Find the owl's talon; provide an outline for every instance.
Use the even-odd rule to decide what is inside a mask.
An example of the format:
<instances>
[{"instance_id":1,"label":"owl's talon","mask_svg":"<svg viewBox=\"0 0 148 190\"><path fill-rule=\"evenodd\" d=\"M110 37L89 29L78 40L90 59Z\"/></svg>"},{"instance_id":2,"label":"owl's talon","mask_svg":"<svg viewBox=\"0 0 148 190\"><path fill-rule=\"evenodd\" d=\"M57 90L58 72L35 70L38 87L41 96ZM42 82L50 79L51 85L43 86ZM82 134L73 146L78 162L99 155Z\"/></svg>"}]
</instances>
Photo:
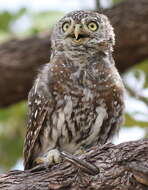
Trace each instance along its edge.
<instances>
[{"instance_id":1,"label":"owl's talon","mask_svg":"<svg viewBox=\"0 0 148 190\"><path fill-rule=\"evenodd\" d=\"M35 160L36 164L43 164L54 165L52 164L57 163L61 162L61 158L60 153L57 149L55 149L48 151L43 157L39 157Z\"/></svg>"},{"instance_id":2,"label":"owl's talon","mask_svg":"<svg viewBox=\"0 0 148 190\"><path fill-rule=\"evenodd\" d=\"M60 152L56 149L52 149L54 150L50 150L47 154L47 158L49 165L53 164L54 163L59 163L61 161Z\"/></svg>"},{"instance_id":3,"label":"owl's talon","mask_svg":"<svg viewBox=\"0 0 148 190\"><path fill-rule=\"evenodd\" d=\"M35 163L38 164L42 164L46 162L46 161L45 157L38 157L37 159L36 157Z\"/></svg>"}]
</instances>

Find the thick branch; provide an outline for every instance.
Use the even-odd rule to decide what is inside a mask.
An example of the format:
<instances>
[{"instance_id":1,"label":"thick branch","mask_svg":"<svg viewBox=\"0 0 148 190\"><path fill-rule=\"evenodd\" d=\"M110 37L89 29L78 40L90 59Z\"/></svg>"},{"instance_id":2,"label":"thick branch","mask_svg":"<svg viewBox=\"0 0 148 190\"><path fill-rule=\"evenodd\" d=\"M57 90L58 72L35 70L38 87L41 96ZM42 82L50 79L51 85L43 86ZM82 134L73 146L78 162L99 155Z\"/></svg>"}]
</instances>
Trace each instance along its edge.
<instances>
[{"instance_id":1,"label":"thick branch","mask_svg":"<svg viewBox=\"0 0 148 190\"><path fill-rule=\"evenodd\" d=\"M0 71L1 75L0 84L0 107L6 106L19 101L26 98L29 90L31 88L32 82L38 70L39 66L49 61L50 53L50 47L49 36L45 36L43 37L33 37L23 40L14 40L0 45ZM116 61L116 64L120 72L124 72L125 70L148 57L148 18L148 0L127 0L108 10L105 10L104 13L107 14L115 28L116 38L116 44L114 56Z\"/></svg>"},{"instance_id":2,"label":"thick branch","mask_svg":"<svg viewBox=\"0 0 148 190\"><path fill-rule=\"evenodd\" d=\"M124 72L126 70L130 67L148 58L148 21L147 23L148 17L148 1L146 0L126 0L111 9L106 10L105 13L110 18L111 22L115 29L116 39L115 54L114 54L116 62L116 64L120 72Z\"/></svg>"},{"instance_id":3,"label":"thick branch","mask_svg":"<svg viewBox=\"0 0 148 190\"><path fill-rule=\"evenodd\" d=\"M49 35L47 38L47 36L43 38L37 37L33 37L23 40L13 40L8 42L1 45L0 46L0 75L1 73L0 80L0 107L3 107L17 102L26 98L29 91L32 85L34 79L37 73L39 66L49 61L50 54L50 50Z\"/></svg>"},{"instance_id":4,"label":"thick branch","mask_svg":"<svg viewBox=\"0 0 148 190\"><path fill-rule=\"evenodd\" d=\"M78 157L83 161L88 162L95 167L99 168L98 172L93 174L89 172L76 161L72 164L66 161L50 168L46 168L42 166L32 170L20 171L12 171L6 174L0 175L0 189L7 190L30 190L41 189L45 190L50 189L55 190L67 190L65 189L74 190L82 189L89 190L91 189L96 190L120 190L118 189L127 190L147 190L148 188L148 140L141 140L139 141L123 143L117 146L110 144L105 145L101 147L94 147L83 155ZM86 165L88 169L90 165Z\"/></svg>"}]
</instances>

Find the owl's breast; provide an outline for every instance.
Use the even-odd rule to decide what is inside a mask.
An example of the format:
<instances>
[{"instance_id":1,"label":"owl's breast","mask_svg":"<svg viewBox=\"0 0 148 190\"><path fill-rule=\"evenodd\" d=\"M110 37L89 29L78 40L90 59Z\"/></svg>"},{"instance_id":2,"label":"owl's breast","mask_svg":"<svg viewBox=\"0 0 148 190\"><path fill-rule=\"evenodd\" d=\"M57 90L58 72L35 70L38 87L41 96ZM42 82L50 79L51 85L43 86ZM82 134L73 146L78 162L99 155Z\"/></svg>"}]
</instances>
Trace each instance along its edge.
<instances>
[{"instance_id":1,"label":"owl's breast","mask_svg":"<svg viewBox=\"0 0 148 190\"><path fill-rule=\"evenodd\" d=\"M63 62L59 65L55 64L53 68L52 69L53 77L52 82L53 80L52 91L55 96L57 96L57 95L63 99L65 95L73 97L73 99L79 99L81 102L86 103L86 102L90 104L90 105L95 104L96 106L99 105L100 100L102 100L108 104L116 99L116 94L119 94L118 89L114 93L114 89L122 87L122 82L119 75L117 71L114 67L104 67L106 66L100 64L94 63L87 65L82 63L76 65L72 64L64 65Z\"/></svg>"},{"instance_id":2,"label":"owl's breast","mask_svg":"<svg viewBox=\"0 0 148 190\"><path fill-rule=\"evenodd\" d=\"M103 137L108 133L110 137L111 136L109 133L111 127L114 126L115 129L121 120L122 114L122 92L118 86L118 82L110 80L115 78L110 72L108 76L104 71L99 71L96 69L94 73L93 70L89 69L75 68L66 67L59 70L59 69L55 72L53 72L53 82L51 90L54 96L53 97L55 103L54 106L54 112L50 115L49 124L47 125L51 126L49 134L51 135L51 139L54 139L53 143L58 142L58 144L63 150L74 153L80 146L88 146L99 141L102 143L106 142L106 138ZM104 132L107 131L107 133Z\"/></svg>"}]
</instances>

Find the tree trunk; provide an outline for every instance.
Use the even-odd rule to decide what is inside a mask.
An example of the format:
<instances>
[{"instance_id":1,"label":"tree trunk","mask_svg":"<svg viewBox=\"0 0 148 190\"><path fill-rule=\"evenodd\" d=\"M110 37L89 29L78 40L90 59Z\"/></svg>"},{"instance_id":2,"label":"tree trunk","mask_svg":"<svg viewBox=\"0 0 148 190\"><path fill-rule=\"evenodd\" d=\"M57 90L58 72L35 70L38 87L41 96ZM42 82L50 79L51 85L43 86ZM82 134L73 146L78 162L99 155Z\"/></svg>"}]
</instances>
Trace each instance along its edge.
<instances>
[{"instance_id":1,"label":"tree trunk","mask_svg":"<svg viewBox=\"0 0 148 190\"><path fill-rule=\"evenodd\" d=\"M64 161L61 163L50 168L43 166L38 166L30 170L22 171L11 171L6 174L0 174L0 189L7 190L60 190L100 190L148 190L148 139L136 141L123 143L118 145L107 144L101 147L94 147L90 149L84 154L78 157L64 154Z\"/></svg>"},{"instance_id":2,"label":"tree trunk","mask_svg":"<svg viewBox=\"0 0 148 190\"><path fill-rule=\"evenodd\" d=\"M0 84L0 107L4 107L17 102L26 98L37 72L41 65L49 61L50 53L50 37L48 36L41 37L37 36L22 40L12 40L0 45L0 71L1 75ZM132 66L142 61L148 57L148 0L127 0L117 5L110 9L104 11L104 13L108 15L115 29L116 37L116 43L114 56L116 61L116 65L121 73L123 72Z\"/></svg>"}]
</instances>

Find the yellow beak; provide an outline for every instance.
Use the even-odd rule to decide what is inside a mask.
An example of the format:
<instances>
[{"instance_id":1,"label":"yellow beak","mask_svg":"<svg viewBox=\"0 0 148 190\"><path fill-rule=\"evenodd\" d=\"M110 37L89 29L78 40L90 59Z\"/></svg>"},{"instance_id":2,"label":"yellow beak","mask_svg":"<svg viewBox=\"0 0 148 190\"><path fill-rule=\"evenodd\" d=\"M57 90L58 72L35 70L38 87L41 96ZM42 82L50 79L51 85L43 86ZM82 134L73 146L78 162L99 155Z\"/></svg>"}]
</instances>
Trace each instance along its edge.
<instances>
[{"instance_id":1,"label":"yellow beak","mask_svg":"<svg viewBox=\"0 0 148 190\"><path fill-rule=\"evenodd\" d=\"M77 24L75 25L74 34L77 41L79 35L81 32L82 25L80 24Z\"/></svg>"}]
</instances>

